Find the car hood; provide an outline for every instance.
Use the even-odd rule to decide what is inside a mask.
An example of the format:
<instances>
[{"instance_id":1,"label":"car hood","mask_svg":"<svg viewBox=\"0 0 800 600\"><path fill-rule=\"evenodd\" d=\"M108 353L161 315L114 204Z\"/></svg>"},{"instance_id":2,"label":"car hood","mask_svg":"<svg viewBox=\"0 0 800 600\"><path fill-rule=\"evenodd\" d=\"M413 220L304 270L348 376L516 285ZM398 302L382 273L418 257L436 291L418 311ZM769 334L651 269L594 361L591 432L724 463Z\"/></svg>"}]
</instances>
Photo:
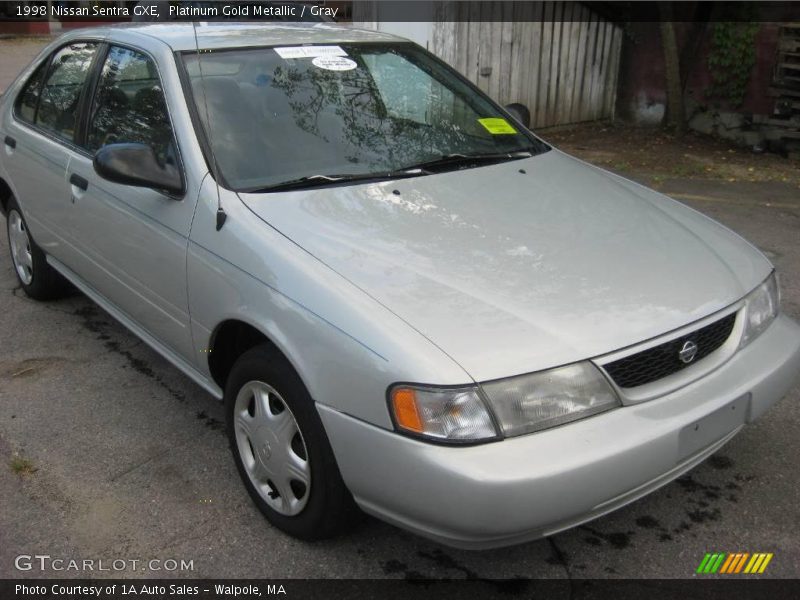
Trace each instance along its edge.
<instances>
[{"instance_id":1,"label":"car hood","mask_svg":"<svg viewBox=\"0 0 800 600\"><path fill-rule=\"evenodd\" d=\"M481 381L543 369L601 355L659 335L706 316L740 299L768 275L772 265L757 250L727 229L684 205L552 149L532 158L452 172L394 181L267 194L240 194L243 201L255 214L409 323L462 366L475 380Z\"/></svg>"}]
</instances>

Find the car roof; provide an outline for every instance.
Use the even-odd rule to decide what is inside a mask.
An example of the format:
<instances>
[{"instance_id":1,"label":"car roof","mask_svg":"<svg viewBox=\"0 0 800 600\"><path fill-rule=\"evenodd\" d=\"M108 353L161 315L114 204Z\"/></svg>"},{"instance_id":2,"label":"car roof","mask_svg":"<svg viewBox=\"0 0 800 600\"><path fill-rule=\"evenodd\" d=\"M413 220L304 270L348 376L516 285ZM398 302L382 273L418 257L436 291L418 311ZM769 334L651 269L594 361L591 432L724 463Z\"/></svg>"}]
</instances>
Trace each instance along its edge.
<instances>
[{"instance_id":1,"label":"car roof","mask_svg":"<svg viewBox=\"0 0 800 600\"><path fill-rule=\"evenodd\" d=\"M359 42L389 42L408 41L403 38L385 33L330 23L298 23L276 22L254 23L203 22L196 25L197 43L201 50L210 50L228 48L266 46ZM127 33L131 33L156 38L167 44L175 51L196 50L195 29L190 21L179 23L130 23L106 27L104 33L113 41L115 31L123 30ZM93 33L93 29L75 31L72 37Z\"/></svg>"}]
</instances>

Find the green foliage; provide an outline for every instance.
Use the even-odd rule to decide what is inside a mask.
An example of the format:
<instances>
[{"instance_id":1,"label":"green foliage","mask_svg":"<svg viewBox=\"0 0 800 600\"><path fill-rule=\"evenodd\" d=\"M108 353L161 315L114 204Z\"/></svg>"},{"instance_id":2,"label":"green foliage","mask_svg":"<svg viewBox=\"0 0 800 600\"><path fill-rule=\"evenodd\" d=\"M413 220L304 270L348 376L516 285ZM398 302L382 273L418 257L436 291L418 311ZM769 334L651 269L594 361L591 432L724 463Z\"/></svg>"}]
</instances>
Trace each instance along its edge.
<instances>
[{"instance_id":1,"label":"green foliage","mask_svg":"<svg viewBox=\"0 0 800 600\"><path fill-rule=\"evenodd\" d=\"M760 27L758 22L717 22L712 25L711 34L711 47L708 57L708 65L713 83L707 93L708 98L727 103L734 108L739 107L743 102L753 67L756 61L756 50L755 39Z\"/></svg>"},{"instance_id":2,"label":"green foliage","mask_svg":"<svg viewBox=\"0 0 800 600\"><path fill-rule=\"evenodd\" d=\"M24 458L18 456L14 456L10 464L12 471L21 476L34 474L38 469L33 464L32 462Z\"/></svg>"}]
</instances>

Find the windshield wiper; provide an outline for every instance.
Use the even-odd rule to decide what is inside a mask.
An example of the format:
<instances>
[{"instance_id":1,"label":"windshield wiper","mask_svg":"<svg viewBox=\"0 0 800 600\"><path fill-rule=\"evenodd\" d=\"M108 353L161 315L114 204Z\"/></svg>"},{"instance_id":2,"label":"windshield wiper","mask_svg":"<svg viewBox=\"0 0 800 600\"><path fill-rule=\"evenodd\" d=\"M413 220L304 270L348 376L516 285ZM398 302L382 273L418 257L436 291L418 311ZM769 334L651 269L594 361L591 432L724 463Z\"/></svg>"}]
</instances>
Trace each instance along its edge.
<instances>
[{"instance_id":1,"label":"windshield wiper","mask_svg":"<svg viewBox=\"0 0 800 600\"><path fill-rule=\"evenodd\" d=\"M517 160L533 156L533 152L530 150L499 153L466 154L456 153L445 155L438 158L408 166L407 169L417 168L426 170L437 169L441 167L458 169L462 167L501 162L511 160Z\"/></svg>"},{"instance_id":2,"label":"windshield wiper","mask_svg":"<svg viewBox=\"0 0 800 600\"><path fill-rule=\"evenodd\" d=\"M468 154L454 153L392 171L357 174L318 174L306 176L272 185L242 190L245 193L264 193L304 189L356 182L390 180L428 175L442 168L459 168L526 158L533 156L533 151L529 150L498 153Z\"/></svg>"},{"instance_id":3,"label":"windshield wiper","mask_svg":"<svg viewBox=\"0 0 800 600\"><path fill-rule=\"evenodd\" d=\"M358 174L336 174L328 175L316 174L295 179L268 186L244 190L245 193L265 193L326 186L354 182L376 181L407 178L429 174L426 170L420 167L412 167L393 171Z\"/></svg>"}]
</instances>

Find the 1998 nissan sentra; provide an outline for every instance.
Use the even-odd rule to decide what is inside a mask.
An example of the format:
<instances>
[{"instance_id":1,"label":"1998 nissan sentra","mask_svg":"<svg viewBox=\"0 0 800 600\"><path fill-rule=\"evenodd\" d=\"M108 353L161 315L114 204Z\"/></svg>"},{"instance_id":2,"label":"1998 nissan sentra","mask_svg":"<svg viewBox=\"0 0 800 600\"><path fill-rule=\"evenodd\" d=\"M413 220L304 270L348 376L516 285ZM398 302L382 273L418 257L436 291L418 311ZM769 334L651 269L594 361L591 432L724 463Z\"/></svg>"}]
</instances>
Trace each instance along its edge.
<instances>
[{"instance_id":1,"label":"1998 nissan sentra","mask_svg":"<svg viewBox=\"0 0 800 600\"><path fill-rule=\"evenodd\" d=\"M637 499L680 475L716 451L790 389L800 368L800 327L780 312L777 278L767 258L736 234L675 201L550 148L453 70L417 46L392 36L332 26L174 24L80 30L53 42L7 91L0 106L0 190L14 267L22 287L34 299L52 298L70 281L209 392L225 400L231 449L245 486L262 513L281 530L309 540L339 532L356 505L373 515L448 544L479 548L516 543L574 526Z\"/></svg>"}]
</instances>

